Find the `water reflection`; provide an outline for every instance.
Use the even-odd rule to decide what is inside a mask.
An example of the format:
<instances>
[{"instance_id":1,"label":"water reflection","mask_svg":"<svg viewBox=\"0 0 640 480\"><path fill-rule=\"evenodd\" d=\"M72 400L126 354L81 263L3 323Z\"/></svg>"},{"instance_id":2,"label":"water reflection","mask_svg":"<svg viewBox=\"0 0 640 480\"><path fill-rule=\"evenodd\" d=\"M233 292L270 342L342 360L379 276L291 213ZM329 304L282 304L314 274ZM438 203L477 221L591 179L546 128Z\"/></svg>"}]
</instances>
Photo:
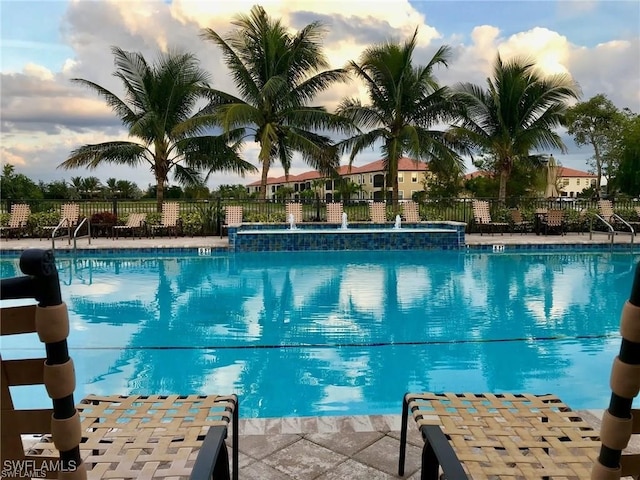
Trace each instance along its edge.
<instances>
[{"instance_id":1,"label":"water reflection","mask_svg":"<svg viewBox=\"0 0 640 480\"><path fill-rule=\"evenodd\" d=\"M69 306L73 330L70 341L84 393L190 393L235 392L241 395L244 416L265 416L385 412L398 413L399 400L405 390L508 391L555 392L578 408L603 408L609 395L608 374L618 343L617 335L620 309L628 296L637 255L602 253L500 255L420 252L310 252L306 253L240 254L228 257L112 258L65 260L59 266L64 279L63 294ZM6 259L0 262L3 276L14 276L18 263ZM15 341L14 348L33 346L29 339Z\"/></svg>"}]
</instances>

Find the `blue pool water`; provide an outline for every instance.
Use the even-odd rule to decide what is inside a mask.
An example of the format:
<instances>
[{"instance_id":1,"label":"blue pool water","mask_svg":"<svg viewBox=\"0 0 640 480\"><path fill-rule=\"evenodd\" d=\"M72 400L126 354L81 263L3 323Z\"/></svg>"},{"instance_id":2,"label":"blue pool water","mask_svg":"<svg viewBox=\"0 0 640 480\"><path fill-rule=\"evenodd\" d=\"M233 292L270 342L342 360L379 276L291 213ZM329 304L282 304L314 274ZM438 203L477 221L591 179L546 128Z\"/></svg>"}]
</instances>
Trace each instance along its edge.
<instances>
[{"instance_id":1,"label":"blue pool water","mask_svg":"<svg viewBox=\"0 0 640 480\"><path fill-rule=\"evenodd\" d=\"M640 255L628 253L564 253L352 252L249 253L215 256L105 256L58 260L64 298L69 308L71 324L70 349L76 365L78 399L85 394L238 393L243 417L400 413L401 396L408 390L484 392L517 391L555 393L575 408L606 408L610 393L608 381L612 360L621 345L618 333L620 311L629 294L635 265ZM35 335L2 338L4 358L28 357L42 350ZM23 387L13 389L20 406L34 406L47 394ZM20 275L17 259L1 259L1 277Z\"/></svg>"}]
</instances>

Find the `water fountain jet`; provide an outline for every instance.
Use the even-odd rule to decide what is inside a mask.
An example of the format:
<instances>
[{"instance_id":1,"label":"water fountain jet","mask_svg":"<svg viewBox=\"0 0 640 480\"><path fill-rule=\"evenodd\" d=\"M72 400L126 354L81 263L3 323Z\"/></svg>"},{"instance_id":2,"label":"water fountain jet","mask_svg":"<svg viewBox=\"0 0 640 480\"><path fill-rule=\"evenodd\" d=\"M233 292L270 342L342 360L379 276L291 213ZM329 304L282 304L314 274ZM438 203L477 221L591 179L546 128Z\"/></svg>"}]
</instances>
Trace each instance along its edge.
<instances>
[{"instance_id":1,"label":"water fountain jet","mask_svg":"<svg viewBox=\"0 0 640 480\"><path fill-rule=\"evenodd\" d=\"M290 230L294 230L297 228L295 224L295 218L293 214L289 214L288 218L289 228Z\"/></svg>"},{"instance_id":2,"label":"water fountain jet","mask_svg":"<svg viewBox=\"0 0 640 480\"><path fill-rule=\"evenodd\" d=\"M346 230L348 227L348 220L347 213L345 212L342 213L342 218L341 229Z\"/></svg>"},{"instance_id":3,"label":"water fountain jet","mask_svg":"<svg viewBox=\"0 0 640 480\"><path fill-rule=\"evenodd\" d=\"M396 214L395 221L393 229L397 229L396 230L401 228L401 216Z\"/></svg>"}]
</instances>

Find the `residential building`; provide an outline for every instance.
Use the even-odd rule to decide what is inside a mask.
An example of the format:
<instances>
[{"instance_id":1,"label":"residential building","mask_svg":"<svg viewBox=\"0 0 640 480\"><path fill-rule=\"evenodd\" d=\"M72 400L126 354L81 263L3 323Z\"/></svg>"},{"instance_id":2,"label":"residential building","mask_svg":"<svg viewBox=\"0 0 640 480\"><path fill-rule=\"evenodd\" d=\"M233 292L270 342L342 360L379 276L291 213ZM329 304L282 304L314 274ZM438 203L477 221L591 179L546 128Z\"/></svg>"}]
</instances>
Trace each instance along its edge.
<instances>
[{"instance_id":1,"label":"residential building","mask_svg":"<svg viewBox=\"0 0 640 480\"><path fill-rule=\"evenodd\" d=\"M340 193L340 181L348 180L358 186L358 190L351 195L351 200L384 200L386 190L388 198L392 193L392 186L388 184L382 159L360 166L340 166L337 170L339 178L326 178L316 171L310 171L295 175L268 178L266 199L276 199L278 190L286 186L293 190L292 200L299 200L305 197L303 192L307 190L316 192L310 194L313 199L316 193L326 201L333 201ZM413 194L424 190L425 181L430 174L426 163L403 157L398 161L398 193L399 199L411 199ZM260 180L247 185L248 193L258 192L260 188Z\"/></svg>"},{"instance_id":2,"label":"residential building","mask_svg":"<svg viewBox=\"0 0 640 480\"><path fill-rule=\"evenodd\" d=\"M584 190L596 185L597 175L575 169L560 166L558 168L557 183L557 187L561 197L566 197L575 198ZM481 171L475 171L465 175L465 180L491 175L491 172Z\"/></svg>"}]
</instances>

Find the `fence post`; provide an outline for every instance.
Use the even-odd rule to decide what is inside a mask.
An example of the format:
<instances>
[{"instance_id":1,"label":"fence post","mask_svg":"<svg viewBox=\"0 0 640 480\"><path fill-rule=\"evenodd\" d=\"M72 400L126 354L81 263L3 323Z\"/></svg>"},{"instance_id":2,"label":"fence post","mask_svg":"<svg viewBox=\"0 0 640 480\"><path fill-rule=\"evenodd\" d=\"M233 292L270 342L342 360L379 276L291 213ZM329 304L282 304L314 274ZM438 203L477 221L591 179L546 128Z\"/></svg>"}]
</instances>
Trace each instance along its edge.
<instances>
[{"instance_id":1,"label":"fence post","mask_svg":"<svg viewBox=\"0 0 640 480\"><path fill-rule=\"evenodd\" d=\"M117 197L114 197L112 200L112 212L115 216L117 219L118 215L118 202Z\"/></svg>"},{"instance_id":2,"label":"fence post","mask_svg":"<svg viewBox=\"0 0 640 480\"><path fill-rule=\"evenodd\" d=\"M221 224L221 218L222 214L221 203L221 197L217 195L216 202L216 230L215 234L218 235L218 234L222 235Z\"/></svg>"}]
</instances>

